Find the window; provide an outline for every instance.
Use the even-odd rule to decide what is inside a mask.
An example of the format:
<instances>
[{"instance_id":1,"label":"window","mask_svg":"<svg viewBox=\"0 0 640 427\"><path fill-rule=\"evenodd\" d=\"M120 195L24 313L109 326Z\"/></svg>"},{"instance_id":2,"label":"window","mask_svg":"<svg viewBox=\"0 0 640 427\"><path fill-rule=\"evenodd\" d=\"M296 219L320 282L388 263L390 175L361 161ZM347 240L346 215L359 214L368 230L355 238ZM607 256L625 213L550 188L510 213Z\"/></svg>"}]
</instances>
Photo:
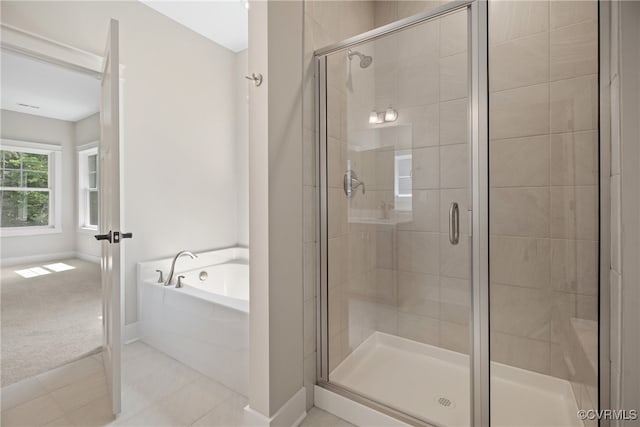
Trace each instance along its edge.
<instances>
[{"instance_id":1,"label":"window","mask_svg":"<svg viewBox=\"0 0 640 427\"><path fill-rule=\"evenodd\" d=\"M79 178L79 224L82 229L97 230L98 226L99 213L98 168L98 149L96 145L91 147L79 150L78 166Z\"/></svg>"},{"instance_id":2,"label":"window","mask_svg":"<svg viewBox=\"0 0 640 427\"><path fill-rule=\"evenodd\" d=\"M397 210L411 210L412 206L412 154L396 154L395 157L394 190L395 196L395 205Z\"/></svg>"},{"instance_id":3,"label":"window","mask_svg":"<svg viewBox=\"0 0 640 427\"><path fill-rule=\"evenodd\" d=\"M1 194L0 213L0 221L3 235L35 234L59 231L59 198L55 191L59 187L55 185L60 179L56 174L60 172L60 147L19 141L11 141L3 140L0 149L0 190Z\"/></svg>"}]
</instances>

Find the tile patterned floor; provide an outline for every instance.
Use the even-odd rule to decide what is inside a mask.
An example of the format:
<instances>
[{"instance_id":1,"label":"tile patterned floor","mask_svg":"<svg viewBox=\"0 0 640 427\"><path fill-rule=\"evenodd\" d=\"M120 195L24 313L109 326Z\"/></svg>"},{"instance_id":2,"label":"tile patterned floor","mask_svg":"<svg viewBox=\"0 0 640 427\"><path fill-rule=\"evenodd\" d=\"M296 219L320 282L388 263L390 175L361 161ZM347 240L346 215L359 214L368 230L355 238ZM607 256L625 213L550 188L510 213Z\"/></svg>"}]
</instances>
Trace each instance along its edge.
<instances>
[{"instance_id":1,"label":"tile patterned floor","mask_svg":"<svg viewBox=\"0 0 640 427\"><path fill-rule=\"evenodd\" d=\"M122 364L123 376L122 400L123 404L122 412L116 420L112 418L101 354L91 356L1 389L1 425L5 427L20 426L145 426L207 426L230 427L244 425L244 408L247 403L246 398L141 342L135 342L124 347ZM348 427L352 425L318 408L312 408L301 425L307 427Z\"/></svg>"}]
</instances>

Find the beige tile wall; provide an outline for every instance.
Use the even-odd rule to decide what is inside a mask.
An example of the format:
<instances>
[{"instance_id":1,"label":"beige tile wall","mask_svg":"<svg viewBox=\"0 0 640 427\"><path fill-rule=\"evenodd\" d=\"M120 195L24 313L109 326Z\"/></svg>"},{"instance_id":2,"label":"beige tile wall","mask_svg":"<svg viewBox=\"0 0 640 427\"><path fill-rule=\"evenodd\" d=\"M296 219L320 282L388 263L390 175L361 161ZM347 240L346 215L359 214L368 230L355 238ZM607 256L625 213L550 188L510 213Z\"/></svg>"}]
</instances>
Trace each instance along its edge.
<instances>
[{"instance_id":1,"label":"beige tile wall","mask_svg":"<svg viewBox=\"0 0 640 427\"><path fill-rule=\"evenodd\" d=\"M466 212L466 130L464 126L467 114L464 21L452 15L435 25L421 26L407 32L404 40L389 38L361 48L374 57L374 66L362 70L342 57L330 60L329 74L337 77L329 85L329 204L330 360L332 368L373 331L379 330L460 351L468 350L469 277L466 221L462 221L462 244L452 248L447 241L448 205L455 199ZM572 380L581 406L592 406L595 376L572 328L570 318L595 319L597 312L597 89L597 23L594 2L496 1L490 2L490 127L492 355L493 360ZM310 405L315 377L315 295L317 239L315 220L317 205L314 84L312 62L314 49L436 6L442 2L407 1L343 2L305 1L304 163L305 167L305 377ZM380 202L394 199L390 179L394 149L412 147L414 167L413 219L394 225L359 224L355 221L361 209L376 209ZM381 110L391 104L400 111L397 128L368 132L366 120L372 105ZM349 201L343 196L341 179L348 159L367 185L367 193ZM577 374L566 367L567 357L579 368Z\"/></svg>"},{"instance_id":2,"label":"beige tile wall","mask_svg":"<svg viewBox=\"0 0 640 427\"><path fill-rule=\"evenodd\" d=\"M591 348L586 349L576 331L577 325L597 325L582 320L597 321L598 192L597 5L595 1L490 1L489 6L490 144L491 310L492 360L571 380L581 407L595 407L596 371L587 360L597 357Z\"/></svg>"},{"instance_id":3,"label":"beige tile wall","mask_svg":"<svg viewBox=\"0 0 640 427\"><path fill-rule=\"evenodd\" d=\"M467 139L466 34L465 15L460 14L443 18L443 24L435 22L410 29L401 34L358 47L361 52L374 56L374 66L361 70L355 61L349 63L343 53L329 57L328 109L329 309L329 361L331 370L374 331L382 331L460 351L468 350L469 277L468 232L463 216L462 243L454 248L448 242L448 207L451 201L458 201L464 214L468 206ZM379 209L381 202L393 204L393 176L395 151L410 148L413 156L413 211L409 218L396 224L364 224L360 219ZM321 25L318 21L330 16L351 16L337 4L329 5L313 3L314 9L308 6L306 18L307 52L309 39L320 40L313 49L337 40L328 36L332 31L339 32L340 24ZM372 12L376 27L436 6L441 2L404 2L374 2ZM348 159L360 178L367 183L367 192L347 201L342 190L342 177ZM400 114L397 125L373 128L366 122L373 106L381 111L391 104ZM308 138L313 138L313 128L309 126ZM310 258L307 269L315 268ZM314 124L310 113L306 122ZM316 362L308 354L309 365Z\"/></svg>"},{"instance_id":4,"label":"beige tile wall","mask_svg":"<svg viewBox=\"0 0 640 427\"><path fill-rule=\"evenodd\" d=\"M316 175L317 151L315 136L315 86L313 52L317 49L346 38L372 29L374 25L373 3L368 1L313 1L305 0L304 31L304 68L303 119L304 137L303 144L304 186L304 305L304 382L307 389L307 408L313 406L313 386L316 381L316 304L318 236L316 223L318 192ZM346 215L331 215L338 221L330 227L332 231L329 252L332 256L332 283L338 283L336 277L342 276L348 248L346 237ZM329 175L336 177L346 161L346 151L339 133L332 129L329 147L332 157L336 157L335 168ZM335 99L340 103L330 109L333 121L340 121L344 110L344 97L338 87L330 87ZM346 201L338 195L339 180L332 180L329 198L346 212ZM339 326L347 317L333 316Z\"/></svg>"},{"instance_id":5,"label":"beige tile wall","mask_svg":"<svg viewBox=\"0 0 640 427\"><path fill-rule=\"evenodd\" d=\"M392 303L397 313L396 335L466 353L469 345L469 252L466 216L469 178L468 174L467 81L467 37L465 13L456 13L404 31L376 44L376 56L390 69L388 82L382 85L376 68L376 104L383 108L389 103L399 110L399 127L397 139L387 138L387 144L399 148L412 148L413 178L412 219L399 222L394 228L395 246L394 285L396 289L396 300ZM383 25L438 6L443 2L377 1L376 6L375 25ZM458 202L462 213L460 245L452 246L448 240L448 209L452 201ZM401 129L410 129L410 136L401 137Z\"/></svg>"},{"instance_id":6,"label":"beige tile wall","mask_svg":"<svg viewBox=\"0 0 640 427\"><path fill-rule=\"evenodd\" d=\"M358 51L374 56L373 66L362 70L356 61L349 63L343 52L328 56L329 78L328 105L336 110L328 112L328 132L330 136L328 151L329 189L329 368L333 368L376 330L459 351L468 351L469 291L469 250L466 220L468 176L467 111L466 14L458 13L437 21L414 27L397 34L356 47ZM412 153L413 189L411 212L392 212L391 216L404 216L397 223L370 222L382 217L381 203L394 204L393 182L396 152ZM375 17L377 26L404 17L401 13L415 13L440 4L435 2L397 3L375 2ZM347 160L367 186L366 192L347 201L342 190L342 179ZM463 214L461 243L453 247L448 241L448 207L454 199L460 204ZM397 123L371 126L367 120L371 109L383 110L390 105L399 111Z\"/></svg>"}]
</instances>

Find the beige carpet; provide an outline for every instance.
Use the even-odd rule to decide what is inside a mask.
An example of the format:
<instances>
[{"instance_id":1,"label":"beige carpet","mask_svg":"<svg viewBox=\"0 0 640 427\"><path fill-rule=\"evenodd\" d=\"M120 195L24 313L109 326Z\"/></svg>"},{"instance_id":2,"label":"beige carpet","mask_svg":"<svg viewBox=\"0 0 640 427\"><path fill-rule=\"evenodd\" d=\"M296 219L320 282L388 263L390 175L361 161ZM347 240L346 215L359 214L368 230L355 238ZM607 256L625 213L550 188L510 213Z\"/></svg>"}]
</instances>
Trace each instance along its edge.
<instances>
[{"instance_id":1,"label":"beige carpet","mask_svg":"<svg viewBox=\"0 0 640 427\"><path fill-rule=\"evenodd\" d=\"M1 279L1 383L3 387L69 362L95 350L102 345L102 322L100 318L102 311L100 275L99 265L76 259L63 260L2 268ZM76 267L72 270L58 272L30 278L23 278L14 271L61 262Z\"/></svg>"}]
</instances>

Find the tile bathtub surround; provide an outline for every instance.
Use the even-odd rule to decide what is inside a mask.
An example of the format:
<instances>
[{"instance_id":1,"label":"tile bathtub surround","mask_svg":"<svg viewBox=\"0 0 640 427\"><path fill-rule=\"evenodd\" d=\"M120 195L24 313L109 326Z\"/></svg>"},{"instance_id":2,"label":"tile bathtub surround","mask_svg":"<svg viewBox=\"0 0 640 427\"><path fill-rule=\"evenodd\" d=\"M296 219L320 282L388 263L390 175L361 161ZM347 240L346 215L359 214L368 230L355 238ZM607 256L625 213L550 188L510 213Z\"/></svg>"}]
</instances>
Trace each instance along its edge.
<instances>
[{"instance_id":1,"label":"tile bathtub surround","mask_svg":"<svg viewBox=\"0 0 640 427\"><path fill-rule=\"evenodd\" d=\"M571 339L574 320L597 319L598 142L597 55L597 3L593 1L495 1L489 3L490 146L491 304L492 360L571 380L576 390L594 383L594 372L586 372L576 341ZM580 407L585 407L581 394L577 392Z\"/></svg>"}]
</instances>

